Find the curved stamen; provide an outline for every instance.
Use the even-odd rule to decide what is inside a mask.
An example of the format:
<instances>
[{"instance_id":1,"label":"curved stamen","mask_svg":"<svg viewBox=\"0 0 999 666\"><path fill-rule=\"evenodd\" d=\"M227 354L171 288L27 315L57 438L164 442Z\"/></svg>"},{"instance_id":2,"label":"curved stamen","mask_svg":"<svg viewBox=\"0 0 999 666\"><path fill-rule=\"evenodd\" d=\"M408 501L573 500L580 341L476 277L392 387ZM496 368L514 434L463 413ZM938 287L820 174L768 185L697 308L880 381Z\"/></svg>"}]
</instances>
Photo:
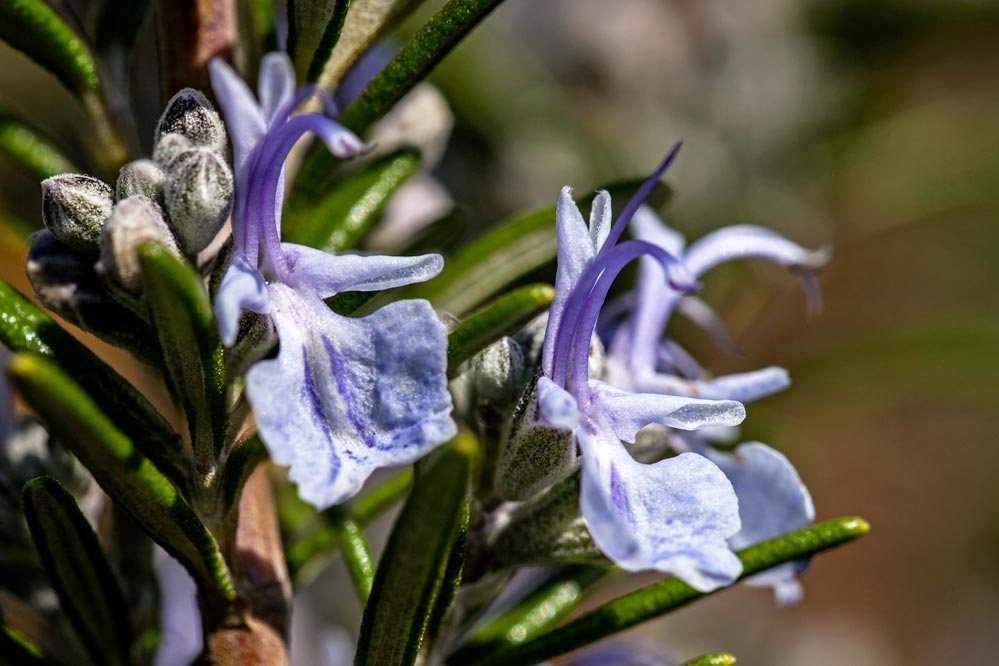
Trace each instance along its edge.
<instances>
[{"instance_id":1,"label":"curved stamen","mask_svg":"<svg viewBox=\"0 0 999 666\"><path fill-rule=\"evenodd\" d=\"M334 118L339 115L339 109L331 94L316 84L306 84L297 90L294 96L279 107L270 123L270 127L275 127L288 121L292 112L308 98L313 95L318 95L323 103L325 115Z\"/></svg>"},{"instance_id":2,"label":"curved stamen","mask_svg":"<svg viewBox=\"0 0 999 666\"><path fill-rule=\"evenodd\" d=\"M573 346L584 344L588 354L590 337L596 325L596 318L609 290L610 284L628 262L643 256L650 256L660 262L672 287L681 290L696 288L696 283L685 281L686 271L678 260L660 247L644 241L631 240L620 244L598 255L583 272L567 301L555 340L555 354L551 379L558 385L565 388ZM587 330L583 330L581 316L584 312L589 321ZM602 295L596 290L605 278L606 282Z\"/></svg>"},{"instance_id":3,"label":"curved stamen","mask_svg":"<svg viewBox=\"0 0 999 666\"><path fill-rule=\"evenodd\" d=\"M657 168L641 185L630 199L614 224L602 248L612 248L620 237L631 219L676 157L682 145L682 141L676 143Z\"/></svg>"},{"instance_id":4,"label":"curved stamen","mask_svg":"<svg viewBox=\"0 0 999 666\"><path fill-rule=\"evenodd\" d=\"M313 132L329 145L344 128L327 117L317 114L303 114L289 119L285 124L266 135L260 146L260 151L255 160L247 187L251 193L256 195L257 200L248 213L250 227L257 230L267 256L278 279L286 283L290 278L287 261L281 248L277 219L277 186L284 163L293 146L307 132Z\"/></svg>"},{"instance_id":5,"label":"curved stamen","mask_svg":"<svg viewBox=\"0 0 999 666\"><path fill-rule=\"evenodd\" d=\"M585 301L585 305L579 316L572 347L571 370L572 392L579 400L588 401L588 374L590 343L601 310L613 283L627 264L649 254L661 264L667 276L671 275L670 264L682 266L679 261L657 246L652 245L651 248L633 247L628 243L623 243L614 250L620 250L627 247L627 251L619 254L602 272ZM682 289L688 285L679 286L672 278L667 277L667 288Z\"/></svg>"}]
</instances>

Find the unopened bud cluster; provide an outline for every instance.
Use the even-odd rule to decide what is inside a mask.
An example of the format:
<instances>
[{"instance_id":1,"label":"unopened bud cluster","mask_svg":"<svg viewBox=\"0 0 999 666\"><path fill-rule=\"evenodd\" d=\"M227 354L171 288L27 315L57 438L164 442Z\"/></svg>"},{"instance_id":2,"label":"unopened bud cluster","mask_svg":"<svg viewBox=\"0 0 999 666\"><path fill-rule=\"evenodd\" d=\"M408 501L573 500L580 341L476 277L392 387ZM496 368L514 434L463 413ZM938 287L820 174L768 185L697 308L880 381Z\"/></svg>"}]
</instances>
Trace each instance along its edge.
<instances>
[{"instance_id":1,"label":"unopened bud cluster","mask_svg":"<svg viewBox=\"0 0 999 666\"><path fill-rule=\"evenodd\" d=\"M179 256L195 259L219 233L231 212L233 196L233 174L225 159L227 137L221 118L202 93L187 88L173 96L157 125L153 158L132 161L121 168L114 188L96 178L78 174L64 174L44 180L42 212L46 229L33 235L27 266L27 274L40 300L63 318L107 340L142 353L148 327L141 301L141 274L138 250L143 244L156 244Z\"/></svg>"}]
</instances>

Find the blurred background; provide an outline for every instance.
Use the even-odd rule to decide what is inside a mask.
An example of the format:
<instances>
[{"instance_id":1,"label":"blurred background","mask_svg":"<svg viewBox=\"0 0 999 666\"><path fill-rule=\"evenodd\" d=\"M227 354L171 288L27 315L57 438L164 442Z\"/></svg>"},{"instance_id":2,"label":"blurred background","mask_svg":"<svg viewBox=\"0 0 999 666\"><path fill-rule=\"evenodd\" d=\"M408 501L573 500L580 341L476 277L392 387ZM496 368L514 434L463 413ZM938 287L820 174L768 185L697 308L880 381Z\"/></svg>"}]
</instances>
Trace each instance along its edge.
<instances>
[{"instance_id":1,"label":"blurred background","mask_svg":"<svg viewBox=\"0 0 999 666\"><path fill-rule=\"evenodd\" d=\"M966 0L616 0L507 0L431 77L450 105L454 129L432 176L462 214L455 232L466 239L519 211L550 205L563 184L582 194L605 182L647 174L674 141L684 139L682 154L667 179L675 192L665 218L691 240L732 222L766 224L808 247L831 245L835 258L822 276L824 310L808 318L797 283L779 270L756 264L725 265L706 279L707 298L726 319L743 354L723 356L694 331L680 327L673 333L708 367L720 373L777 364L789 368L793 389L750 406L743 439L765 441L788 454L813 494L819 519L859 513L874 525L868 538L817 559L803 578L806 600L795 607L775 608L769 591L739 587L631 632L685 655L730 650L745 664L792 665L993 663L999 642L999 223L999 4ZM68 93L18 54L0 46L0 106L17 111L73 146L83 121ZM0 162L1 208L7 218L38 226L38 183ZM4 242L1 273L24 290L23 249L12 236ZM134 92L155 100L154 78ZM620 593L619 583L600 588L603 598ZM400 37L419 23L419 15L400 29Z\"/></svg>"}]
</instances>

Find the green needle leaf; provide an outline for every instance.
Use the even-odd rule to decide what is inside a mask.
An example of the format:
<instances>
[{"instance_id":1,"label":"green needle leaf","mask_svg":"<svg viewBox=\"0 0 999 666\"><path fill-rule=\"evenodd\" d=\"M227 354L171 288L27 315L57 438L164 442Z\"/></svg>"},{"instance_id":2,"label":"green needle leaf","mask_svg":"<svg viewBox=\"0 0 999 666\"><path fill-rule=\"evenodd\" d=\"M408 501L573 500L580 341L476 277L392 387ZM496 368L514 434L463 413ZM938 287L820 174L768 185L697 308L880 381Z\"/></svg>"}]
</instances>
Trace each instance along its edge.
<instances>
[{"instance_id":1,"label":"green needle leaf","mask_svg":"<svg viewBox=\"0 0 999 666\"><path fill-rule=\"evenodd\" d=\"M99 94L100 86L95 62L81 40L43 0L4 0L0 5L0 38L54 74L71 91L82 97Z\"/></svg>"},{"instance_id":2,"label":"green needle leaf","mask_svg":"<svg viewBox=\"0 0 999 666\"><path fill-rule=\"evenodd\" d=\"M114 425L85 392L51 361L38 355L16 354L10 362L9 370L13 383L25 401L47 425L50 432L69 448L87 468L104 491L130 513L151 537L186 567L204 591L212 591L230 601L235 595L229 575L215 539L174 487L133 445Z\"/></svg>"},{"instance_id":3,"label":"green needle leaf","mask_svg":"<svg viewBox=\"0 0 999 666\"><path fill-rule=\"evenodd\" d=\"M124 595L96 536L71 495L56 480L49 477L39 477L27 483L22 493L22 505L31 535L43 566L60 600L61 607L97 663L112 665L129 665L132 639L129 610Z\"/></svg>"},{"instance_id":4,"label":"green needle leaf","mask_svg":"<svg viewBox=\"0 0 999 666\"><path fill-rule=\"evenodd\" d=\"M377 570L369 602L365 608L355 660L355 666L405 666L415 663L425 636L438 597L452 582L445 580L452 552L467 525L471 476L478 453L478 444L470 435L460 433L454 440L418 464L414 486L394 528Z\"/></svg>"},{"instance_id":5,"label":"green needle leaf","mask_svg":"<svg viewBox=\"0 0 999 666\"><path fill-rule=\"evenodd\" d=\"M517 331L535 316L546 309L554 299L554 288L543 283L522 287L500 298L467 318L455 326L448 336L448 377L453 378L457 373L460 364L502 337Z\"/></svg>"},{"instance_id":6,"label":"green needle leaf","mask_svg":"<svg viewBox=\"0 0 999 666\"><path fill-rule=\"evenodd\" d=\"M678 579L670 578L608 602L564 626L537 637L518 646L490 654L478 661L473 666L524 666L541 662L584 646L645 621L655 618L706 596ZM862 518L850 517L830 520L744 549L737 553L743 565L741 579L787 562L809 557L819 552L846 543L867 533L870 527Z\"/></svg>"},{"instance_id":7,"label":"green needle leaf","mask_svg":"<svg viewBox=\"0 0 999 666\"><path fill-rule=\"evenodd\" d=\"M419 155L415 150L404 149L381 158L348 175L327 193L316 198L315 203L299 201L287 209L283 232L285 241L336 251L354 248L378 219L388 200L419 168Z\"/></svg>"},{"instance_id":8,"label":"green needle leaf","mask_svg":"<svg viewBox=\"0 0 999 666\"><path fill-rule=\"evenodd\" d=\"M229 454L224 464L222 480L223 512L228 515L237 510L242 490L247 480L257 466L267 458L267 451L259 437L255 435L237 444Z\"/></svg>"},{"instance_id":9,"label":"green needle leaf","mask_svg":"<svg viewBox=\"0 0 999 666\"><path fill-rule=\"evenodd\" d=\"M103 412L113 419L117 427L164 473L177 483L185 478L185 465L180 456L181 445L178 437L163 418L135 388L7 283L0 279L0 341L14 352L30 352L44 356L56 362L74 380L86 386L88 394Z\"/></svg>"},{"instance_id":10,"label":"green needle leaf","mask_svg":"<svg viewBox=\"0 0 999 666\"><path fill-rule=\"evenodd\" d=\"M340 123L361 134L429 73L501 0L451 0L400 49L389 63L369 83L359 97L346 108L340 118ZM333 52L319 83L331 90L351 65L392 22L414 10L424 0L353 0L337 47ZM322 192L325 181L337 164L325 149L317 148L309 153L298 175L289 200L292 205L309 201Z\"/></svg>"},{"instance_id":11,"label":"green needle leaf","mask_svg":"<svg viewBox=\"0 0 999 666\"><path fill-rule=\"evenodd\" d=\"M442 273L431 281L405 288L400 297L409 298L427 298L438 308L461 316L514 281L555 260L557 251L555 207L550 207L519 216L494 228L447 259ZM622 207L641 181L629 180L604 186L618 207ZM659 182L646 201L655 208L661 208L671 195L670 188ZM593 194L579 201L583 208L592 202Z\"/></svg>"},{"instance_id":12,"label":"green needle leaf","mask_svg":"<svg viewBox=\"0 0 999 666\"><path fill-rule=\"evenodd\" d=\"M425 0L349 0L349 7L333 48L323 56L321 48L313 59L308 79L312 81L318 80L321 86L332 91L350 68L378 39L422 4ZM331 31L327 27L327 35Z\"/></svg>"},{"instance_id":13,"label":"green needle leaf","mask_svg":"<svg viewBox=\"0 0 999 666\"><path fill-rule=\"evenodd\" d=\"M732 655L728 653L710 653L684 662L679 666L731 666L737 662L736 658Z\"/></svg>"},{"instance_id":14,"label":"green needle leaf","mask_svg":"<svg viewBox=\"0 0 999 666\"><path fill-rule=\"evenodd\" d=\"M228 408L223 352L208 295L200 276L185 262L158 245L145 245L138 250L142 270L143 294L150 311L153 325L157 333L169 380L186 413L198 472L203 475L211 472L225 442Z\"/></svg>"},{"instance_id":15,"label":"green needle leaf","mask_svg":"<svg viewBox=\"0 0 999 666\"><path fill-rule=\"evenodd\" d=\"M361 527L347 512L337 506L326 512L328 520L336 536L337 542L343 555L348 571L362 604L366 604L370 596L375 572L374 559Z\"/></svg>"},{"instance_id":16,"label":"green needle leaf","mask_svg":"<svg viewBox=\"0 0 999 666\"><path fill-rule=\"evenodd\" d=\"M447 260L441 274L431 281L406 288L404 292L406 298L426 298L442 309L460 316L465 314L478 304L497 293L513 281L554 260L557 250L557 241L555 231L555 208L548 208L513 219L499 226L463 248Z\"/></svg>"},{"instance_id":17,"label":"green needle leaf","mask_svg":"<svg viewBox=\"0 0 999 666\"><path fill-rule=\"evenodd\" d=\"M0 625L0 666L43 666L48 663L43 657L41 649L12 628L5 625Z\"/></svg>"},{"instance_id":18,"label":"green needle leaf","mask_svg":"<svg viewBox=\"0 0 999 666\"><path fill-rule=\"evenodd\" d=\"M290 574L300 585L306 583L336 551L339 544L337 533L334 527L332 510L326 510L319 515L325 524L319 529L291 545L287 552L287 561ZM412 469L406 469L367 492L352 503L349 510L352 520L362 528L400 501L409 491L412 486L414 476Z\"/></svg>"},{"instance_id":19,"label":"green needle leaf","mask_svg":"<svg viewBox=\"0 0 999 666\"><path fill-rule=\"evenodd\" d=\"M362 132L391 108L407 92L427 76L434 67L490 12L503 0L451 0L406 43L389 63L369 83L358 98L345 109L340 119L341 123L357 132Z\"/></svg>"},{"instance_id":20,"label":"green needle leaf","mask_svg":"<svg viewBox=\"0 0 999 666\"><path fill-rule=\"evenodd\" d=\"M582 602L584 592L606 576L610 568L601 566L570 566L561 569L535 591L522 600L493 618L469 638L467 642L448 659L449 663L458 664L471 663L503 648L515 646L535 637L567 617Z\"/></svg>"},{"instance_id":21,"label":"green needle leaf","mask_svg":"<svg viewBox=\"0 0 999 666\"><path fill-rule=\"evenodd\" d=\"M55 175L80 171L74 164L46 139L21 120L11 115L0 112L0 152L37 179L41 180Z\"/></svg>"},{"instance_id":22,"label":"green needle leaf","mask_svg":"<svg viewBox=\"0 0 999 666\"><path fill-rule=\"evenodd\" d=\"M351 0L287 0L288 32L287 50L294 62L299 79L317 80L323 68L340 36Z\"/></svg>"}]
</instances>

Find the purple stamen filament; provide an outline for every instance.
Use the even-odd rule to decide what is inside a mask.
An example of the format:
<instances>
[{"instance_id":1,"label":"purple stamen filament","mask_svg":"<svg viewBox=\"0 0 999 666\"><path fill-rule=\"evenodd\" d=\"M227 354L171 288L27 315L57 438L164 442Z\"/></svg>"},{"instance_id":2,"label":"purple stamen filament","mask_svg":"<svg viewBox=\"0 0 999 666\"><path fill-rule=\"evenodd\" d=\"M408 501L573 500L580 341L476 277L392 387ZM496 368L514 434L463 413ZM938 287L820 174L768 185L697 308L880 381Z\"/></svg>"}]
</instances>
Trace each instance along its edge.
<instances>
[{"instance_id":1,"label":"purple stamen filament","mask_svg":"<svg viewBox=\"0 0 999 666\"><path fill-rule=\"evenodd\" d=\"M287 260L281 248L275 210L278 180L288 153L301 136L310 130L315 131L319 123L333 122L321 114L304 114L290 119L290 114L311 95L319 95L323 101L326 113L333 117L338 111L335 103L326 91L314 85L307 85L297 91L294 97L279 107L270 122L268 129L248 161L245 174L240 180L246 184L238 194L235 202L233 218L242 222L234 225L233 234L237 250L253 265L258 265L258 261L262 234L264 251L278 280L287 281L290 277Z\"/></svg>"},{"instance_id":2,"label":"purple stamen filament","mask_svg":"<svg viewBox=\"0 0 999 666\"><path fill-rule=\"evenodd\" d=\"M555 341L556 354L554 358L552 380L566 389L571 362L572 378L572 391L578 400L586 400L587 368L591 335L612 283L628 263L643 256L650 256L662 265L669 281L672 267L681 266L677 259L661 248L645 241L630 240L599 253L592 263L585 269L567 302ZM674 288L688 288L693 285L680 285L669 283Z\"/></svg>"},{"instance_id":3,"label":"purple stamen filament","mask_svg":"<svg viewBox=\"0 0 999 666\"><path fill-rule=\"evenodd\" d=\"M671 266L683 266L677 259L661 248L650 243L635 240L617 244L626 226L676 157L682 144L678 141L654 172L645 180L628 202L610 231L607 238L589 266L583 272L568 299L555 339L555 351L551 379L558 385L566 388L571 363L572 377L572 392L579 401L588 401L588 364L590 340L611 285L624 267L633 260L647 255L657 260L662 266L670 286L679 289L689 289L696 285L676 285L670 280Z\"/></svg>"}]
</instances>

